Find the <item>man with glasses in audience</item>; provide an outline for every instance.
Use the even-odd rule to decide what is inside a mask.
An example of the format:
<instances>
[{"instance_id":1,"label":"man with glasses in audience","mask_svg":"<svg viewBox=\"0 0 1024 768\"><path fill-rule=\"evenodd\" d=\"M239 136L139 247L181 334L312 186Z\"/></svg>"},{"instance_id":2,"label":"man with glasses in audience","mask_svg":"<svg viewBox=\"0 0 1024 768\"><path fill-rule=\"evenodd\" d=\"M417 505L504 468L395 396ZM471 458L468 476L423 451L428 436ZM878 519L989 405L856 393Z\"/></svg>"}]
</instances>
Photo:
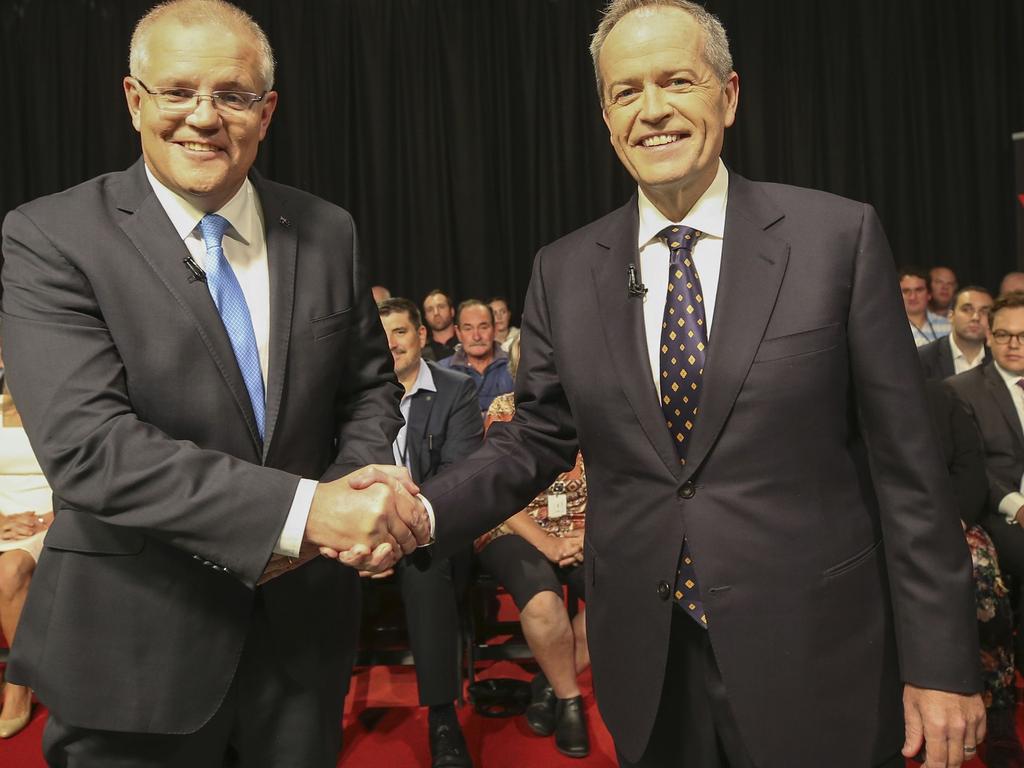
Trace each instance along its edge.
<instances>
[{"instance_id":1,"label":"man with glasses in audience","mask_svg":"<svg viewBox=\"0 0 1024 768\"><path fill-rule=\"evenodd\" d=\"M1003 570L1013 576L1015 593L1013 597L1018 625L1024 612L1024 591L1020 587L1024 578L1024 467L1024 292L1011 292L997 299L990 309L988 340L993 360L992 364L976 368L947 380L946 384L975 420L983 440L989 484L989 497L986 510L980 520L995 544ZM1018 660L1024 658L1024 643L1018 631L1015 652Z\"/></svg>"},{"instance_id":2,"label":"man with glasses in audience","mask_svg":"<svg viewBox=\"0 0 1024 768\"><path fill-rule=\"evenodd\" d=\"M338 760L341 715L357 636L359 581L356 571L318 556L318 549L346 550L343 562L361 569L385 568L427 539L426 516L395 468L391 445L401 425L400 395L348 213L309 194L265 180L251 169L277 105L273 55L265 34L247 14L222 0L179 0L153 8L135 28L124 92L144 156L133 167L26 204L6 217L3 235L3 325L7 375L22 411L24 425L55 494L55 517L28 597L8 669L9 679L32 687L51 711L42 746L51 766L293 766L333 768Z\"/></svg>"},{"instance_id":3,"label":"man with glasses in audience","mask_svg":"<svg viewBox=\"0 0 1024 768\"><path fill-rule=\"evenodd\" d=\"M988 362L990 358L986 344L988 329L988 316L993 300L987 289L979 286L968 286L957 292L950 312L951 330L949 335L918 348L918 352L926 378L940 380L966 371Z\"/></svg>"}]
</instances>

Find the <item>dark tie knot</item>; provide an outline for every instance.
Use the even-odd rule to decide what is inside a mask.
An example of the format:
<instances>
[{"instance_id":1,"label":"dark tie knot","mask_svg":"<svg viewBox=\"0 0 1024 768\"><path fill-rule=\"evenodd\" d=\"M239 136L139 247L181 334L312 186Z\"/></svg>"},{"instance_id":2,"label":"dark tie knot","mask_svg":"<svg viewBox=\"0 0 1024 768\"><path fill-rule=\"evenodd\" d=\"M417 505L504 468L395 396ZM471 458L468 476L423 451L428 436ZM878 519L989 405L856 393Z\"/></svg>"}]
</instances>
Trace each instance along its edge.
<instances>
[{"instance_id":1,"label":"dark tie knot","mask_svg":"<svg viewBox=\"0 0 1024 768\"><path fill-rule=\"evenodd\" d=\"M689 251L697 240L702 236L701 232L690 227L682 225L670 225L659 232L659 237L663 238L672 252Z\"/></svg>"}]
</instances>

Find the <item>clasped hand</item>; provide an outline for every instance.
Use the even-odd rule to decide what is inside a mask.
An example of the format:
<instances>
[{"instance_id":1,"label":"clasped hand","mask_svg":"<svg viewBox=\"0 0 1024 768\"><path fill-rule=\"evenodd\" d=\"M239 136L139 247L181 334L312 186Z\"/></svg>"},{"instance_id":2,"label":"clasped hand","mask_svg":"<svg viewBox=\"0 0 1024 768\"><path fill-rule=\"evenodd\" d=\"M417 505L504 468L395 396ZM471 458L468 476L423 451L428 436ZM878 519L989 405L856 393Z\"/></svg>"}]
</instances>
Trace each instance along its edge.
<instances>
[{"instance_id":1,"label":"clasped hand","mask_svg":"<svg viewBox=\"0 0 1024 768\"><path fill-rule=\"evenodd\" d=\"M332 482L319 484L312 503L305 531L305 540L319 548L320 554L365 572L375 573L390 570L402 556L429 542L430 536L429 519L423 504L415 495L420 491L405 468L385 465L370 465Z\"/></svg>"},{"instance_id":2,"label":"clasped hand","mask_svg":"<svg viewBox=\"0 0 1024 768\"><path fill-rule=\"evenodd\" d=\"M27 511L17 514L0 516L0 540L9 541L25 539L49 528L53 518L53 512L40 513Z\"/></svg>"}]
</instances>

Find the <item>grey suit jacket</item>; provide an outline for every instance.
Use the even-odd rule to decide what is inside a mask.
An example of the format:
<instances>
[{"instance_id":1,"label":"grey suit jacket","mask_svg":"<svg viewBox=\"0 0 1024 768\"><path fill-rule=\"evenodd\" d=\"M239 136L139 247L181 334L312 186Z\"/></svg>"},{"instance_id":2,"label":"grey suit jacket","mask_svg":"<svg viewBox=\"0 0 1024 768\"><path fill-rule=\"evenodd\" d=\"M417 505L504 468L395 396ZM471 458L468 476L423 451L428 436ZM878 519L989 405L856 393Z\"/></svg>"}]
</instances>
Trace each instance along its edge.
<instances>
[{"instance_id":1,"label":"grey suit jacket","mask_svg":"<svg viewBox=\"0 0 1024 768\"><path fill-rule=\"evenodd\" d=\"M263 208L269 261L271 322L265 444L260 443L248 397L227 336L204 282L189 282L185 248L148 184L141 159L129 171L102 176L66 191L28 203L7 216L3 231L3 347L10 384L35 451L55 494L55 515L23 614L9 670L10 679L29 684L65 723L81 727L163 733L192 732L218 708L235 670L258 601L283 661L297 680L316 689L345 689L355 640L358 581L353 571L319 559L258 589L254 589L282 529L300 477L332 479L368 462L393 462L390 446L401 423L398 388L377 314L364 284L352 220L344 210L297 190L252 176Z\"/></svg>"},{"instance_id":2,"label":"grey suit jacket","mask_svg":"<svg viewBox=\"0 0 1024 768\"><path fill-rule=\"evenodd\" d=\"M477 400L475 384L471 378L461 373L427 362L434 380L436 392L421 390L414 395L410 404L406 444L410 462L410 472L415 482L419 483L433 476L469 454L480 444L483 434L483 424Z\"/></svg>"},{"instance_id":3,"label":"grey suit jacket","mask_svg":"<svg viewBox=\"0 0 1024 768\"><path fill-rule=\"evenodd\" d=\"M895 755L903 743L900 679L922 686L963 692L979 690L979 668L970 562L925 403L921 373L898 294L891 255L880 225L871 207L823 193L780 185L753 183L731 173L720 278L700 408L686 465L680 466L663 417L648 360L641 301L627 292L627 266L637 261L637 200L544 248L537 256L524 312L515 419L490 430L482 450L422 488L435 507L439 548L457 545L520 509L582 450L588 469L586 559L588 633L598 704L618 748L635 761L646 746L662 690L673 607L670 596L684 535L689 539L708 613L711 640L744 742L761 768L817 768L825 754L833 766L863 768Z\"/></svg>"}]
</instances>

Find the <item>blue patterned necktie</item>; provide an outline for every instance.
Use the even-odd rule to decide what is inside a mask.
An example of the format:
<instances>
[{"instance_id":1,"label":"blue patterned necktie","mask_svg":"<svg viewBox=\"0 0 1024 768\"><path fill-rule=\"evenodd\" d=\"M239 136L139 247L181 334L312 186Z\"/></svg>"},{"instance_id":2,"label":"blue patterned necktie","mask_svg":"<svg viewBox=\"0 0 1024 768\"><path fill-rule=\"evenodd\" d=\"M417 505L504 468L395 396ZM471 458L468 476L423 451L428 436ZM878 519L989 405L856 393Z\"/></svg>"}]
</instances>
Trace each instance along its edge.
<instances>
[{"instance_id":1,"label":"blue patterned necktie","mask_svg":"<svg viewBox=\"0 0 1024 768\"><path fill-rule=\"evenodd\" d=\"M701 285L690 251L702 233L688 227L673 224L661 231L658 236L665 238L670 250L670 267L660 346L660 380L661 406L681 464L685 465L688 444L698 412L707 341L706 323ZM687 542L684 538L682 554L676 578L675 599L691 618L706 629L707 623L696 574Z\"/></svg>"},{"instance_id":2,"label":"blue patterned necktie","mask_svg":"<svg viewBox=\"0 0 1024 768\"><path fill-rule=\"evenodd\" d=\"M224 233L230 225L226 219L216 214L206 214L198 224L206 249L205 271L207 284L228 336L251 401L261 441L264 437L265 417L264 387L258 349L251 316L242 290L235 274L225 256L222 245Z\"/></svg>"}]
</instances>

